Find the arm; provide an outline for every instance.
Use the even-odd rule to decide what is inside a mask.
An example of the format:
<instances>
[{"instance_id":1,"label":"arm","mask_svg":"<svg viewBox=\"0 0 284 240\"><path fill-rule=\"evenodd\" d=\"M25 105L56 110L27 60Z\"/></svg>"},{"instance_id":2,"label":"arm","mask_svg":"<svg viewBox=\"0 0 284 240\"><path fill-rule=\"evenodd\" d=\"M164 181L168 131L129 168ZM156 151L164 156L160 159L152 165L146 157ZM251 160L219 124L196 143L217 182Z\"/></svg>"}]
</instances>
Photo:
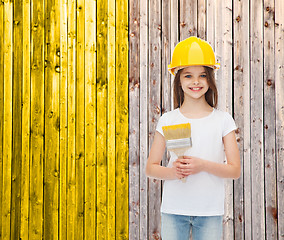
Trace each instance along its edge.
<instances>
[{"instance_id":1,"label":"arm","mask_svg":"<svg viewBox=\"0 0 284 240\"><path fill-rule=\"evenodd\" d=\"M146 169L146 175L153 178L165 180L183 178L183 174L177 174L177 172L176 167L173 166L172 168L166 167L160 165L161 163L164 152L165 152L166 144L164 136L157 131L156 132L154 138L149 155L147 162Z\"/></svg>"},{"instance_id":2,"label":"arm","mask_svg":"<svg viewBox=\"0 0 284 240\"><path fill-rule=\"evenodd\" d=\"M240 176L241 171L239 151L234 131L230 132L230 133L223 137L224 147L227 160L227 164L221 164L210 162L204 166L204 170L217 176L225 178L229 178L238 179Z\"/></svg>"},{"instance_id":3,"label":"arm","mask_svg":"<svg viewBox=\"0 0 284 240\"><path fill-rule=\"evenodd\" d=\"M213 162L201 159L195 157L191 157L185 156L184 159L178 159L176 164L178 172L187 175L195 174L199 172L204 171L219 177L226 178L231 178L236 179L240 177L240 169L241 171L240 162L240 157L238 148L234 131L230 132L230 133L223 137L224 147L227 160L227 164Z\"/></svg>"}]
</instances>

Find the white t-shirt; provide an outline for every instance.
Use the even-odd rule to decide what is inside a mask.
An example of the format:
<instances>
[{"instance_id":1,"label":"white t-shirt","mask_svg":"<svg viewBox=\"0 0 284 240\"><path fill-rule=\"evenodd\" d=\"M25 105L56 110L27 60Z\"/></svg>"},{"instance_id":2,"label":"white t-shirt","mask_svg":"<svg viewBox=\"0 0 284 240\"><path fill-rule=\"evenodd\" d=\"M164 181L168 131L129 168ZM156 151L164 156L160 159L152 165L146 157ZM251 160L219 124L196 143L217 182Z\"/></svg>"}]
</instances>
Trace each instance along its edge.
<instances>
[{"instance_id":1,"label":"white t-shirt","mask_svg":"<svg viewBox=\"0 0 284 240\"><path fill-rule=\"evenodd\" d=\"M195 216L205 216L224 215L224 179L205 172L200 172L200 173L188 176L185 183L180 180L166 180L164 181L161 212L165 213ZM155 129L164 136L162 126L174 125L177 124L190 123L191 125L192 148L185 152L185 156L194 156L202 159L220 163L225 163L225 153L222 138L229 133L237 128L233 119L229 113L214 109L208 116L197 119L190 119L186 117L180 112L179 108L166 113L161 116ZM177 158L175 154L171 153L171 157L168 166L171 167L173 163Z\"/></svg>"}]
</instances>

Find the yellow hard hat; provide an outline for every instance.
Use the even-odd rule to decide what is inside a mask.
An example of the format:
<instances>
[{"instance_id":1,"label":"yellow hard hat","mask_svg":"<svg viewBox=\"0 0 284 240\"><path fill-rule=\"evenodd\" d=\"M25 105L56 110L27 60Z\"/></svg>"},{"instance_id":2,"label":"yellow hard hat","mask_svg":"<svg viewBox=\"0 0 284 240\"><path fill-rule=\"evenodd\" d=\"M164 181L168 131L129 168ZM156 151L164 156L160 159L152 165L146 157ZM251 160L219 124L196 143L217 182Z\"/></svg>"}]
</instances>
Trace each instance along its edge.
<instances>
[{"instance_id":1,"label":"yellow hard hat","mask_svg":"<svg viewBox=\"0 0 284 240\"><path fill-rule=\"evenodd\" d=\"M199 65L211 67L215 69L219 69L220 64L216 62L215 55L213 50L209 43L202 39L192 36L178 43L174 49L171 62L168 66L168 70L174 75L178 70L188 66L194 66Z\"/></svg>"}]
</instances>

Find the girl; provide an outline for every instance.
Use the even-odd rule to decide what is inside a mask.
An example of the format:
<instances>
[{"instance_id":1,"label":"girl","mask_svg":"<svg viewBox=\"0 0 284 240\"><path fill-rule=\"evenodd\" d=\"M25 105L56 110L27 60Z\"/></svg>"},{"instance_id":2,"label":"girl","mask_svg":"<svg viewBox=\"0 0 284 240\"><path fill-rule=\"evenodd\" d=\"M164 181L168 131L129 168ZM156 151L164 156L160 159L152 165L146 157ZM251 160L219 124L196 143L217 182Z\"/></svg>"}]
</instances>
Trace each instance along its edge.
<instances>
[{"instance_id":1,"label":"girl","mask_svg":"<svg viewBox=\"0 0 284 240\"><path fill-rule=\"evenodd\" d=\"M235 123L230 114L216 109L218 96L213 70L218 68L212 47L205 41L195 37L191 37L177 44L174 50L169 70L175 76L174 83L174 110L162 115L158 122L154 138L147 162L146 171L147 176L164 180L161 210L161 232L163 240L188 240L191 232L194 240L219 240L222 236L222 222L224 211L224 178L238 179L240 175L240 160L238 148L234 131L236 127ZM162 126L190 123L191 127L192 147L185 153L183 158L179 159L172 152L167 168L160 165L166 147L166 143L163 132ZM180 178L185 178L186 182L181 181ZM225 156L228 162L225 163Z\"/></svg>"}]
</instances>

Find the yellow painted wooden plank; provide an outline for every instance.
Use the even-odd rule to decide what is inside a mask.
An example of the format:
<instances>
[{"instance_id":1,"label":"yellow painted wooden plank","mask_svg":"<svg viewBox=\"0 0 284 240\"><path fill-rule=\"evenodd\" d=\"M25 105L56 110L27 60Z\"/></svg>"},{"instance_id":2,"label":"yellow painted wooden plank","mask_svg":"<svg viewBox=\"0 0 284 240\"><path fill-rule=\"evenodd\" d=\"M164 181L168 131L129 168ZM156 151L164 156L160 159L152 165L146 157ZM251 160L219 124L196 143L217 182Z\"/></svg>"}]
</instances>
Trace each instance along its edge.
<instances>
[{"instance_id":1,"label":"yellow painted wooden plank","mask_svg":"<svg viewBox=\"0 0 284 240\"><path fill-rule=\"evenodd\" d=\"M107 127L107 29L107 17L108 19L107 10L108 10L107 5L108 2L104 0L98 0L97 3L97 67L98 70L97 73L97 239L107 239L107 171Z\"/></svg>"},{"instance_id":2,"label":"yellow painted wooden plank","mask_svg":"<svg viewBox=\"0 0 284 240\"><path fill-rule=\"evenodd\" d=\"M3 183L3 137L2 139L3 133L3 116L4 114L3 109L4 89L4 38L4 4L0 4L0 187L1 185L0 192L0 230L2 233L2 209L3 201L2 203L3 187L2 189Z\"/></svg>"},{"instance_id":3,"label":"yellow painted wooden plank","mask_svg":"<svg viewBox=\"0 0 284 240\"><path fill-rule=\"evenodd\" d=\"M59 223L58 224L59 192L59 120L59 84L60 62L60 35L59 28L60 18L58 1L52 0L46 1L45 10L45 78L45 90L44 94L45 102L45 145L44 178L44 239L58 239Z\"/></svg>"},{"instance_id":4,"label":"yellow painted wooden plank","mask_svg":"<svg viewBox=\"0 0 284 240\"><path fill-rule=\"evenodd\" d=\"M84 102L84 88L85 82L84 66L85 62L84 55L84 49L85 25L84 27L85 19L85 11L84 0L77 0L77 15L76 19L77 29L77 50L76 77L76 141L76 216L77 220L76 221L75 236L76 240L83 239L84 229L84 178L84 163L85 159L84 138L84 123L85 119Z\"/></svg>"},{"instance_id":5,"label":"yellow painted wooden plank","mask_svg":"<svg viewBox=\"0 0 284 240\"><path fill-rule=\"evenodd\" d=\"M13 51L12 47L13 37L12 33L13 29L13 3L6 1L4 3L4 65L4 91L3 102L4 106L3 111L3 147L2 186L1 185L2 191L2 230L1 228L2 235L2 239L10 239L11 230L10 226L11 200L11 173L12 151L12 51Z\"/></svg>"},{"instance_id":6,"label":"yellow painted wooden plank","mask_svg":"<svg viewBox=\"0 0 284 240\"><path fill-rule=\"evenodd\" d=\"M75 121L76 123L75 114L75 110L76 88L75 90L76 82L76 0L68 0L68 40L68 84L67 82L68 90L68 121L68 137L67 135L68 143L67 176L67 240L75 240L76 216L76 194L75 159Z\"/></svg>"},{"instance_id":7,"label":"yellow painted wooden plank","mask_svg":"<svg viewBox=\"0 0 284 240\"><path fill-rule=\"evenodd\" d=\"M32 28L31 39L31 109L31 141L30 150L31 148L30 157L30 186L29 223L29 239L37 239L42 238L43 230L43 172L44 144L44 0L34 0L32 6L32 20L31 24Z\"/></svg>"},{"instance_id":8,"label":"yellow painted wooden plank","mask_svg":"<svg viewBox=\"0 0 284 240\"><path fill-rule=\"evenodd\" d=\"M59 136L60 134L59 150L59 154L60 158L59 167L60 176L59 181L60 181L59 186L59 239L62 240L67 240L67 177L67 160L68 155L67 148L67 144L68 140L67 135L67 91L68 87L67 83L68 65L67 59L68 55L67 42L67 0L60 0L60 77L59 81L60 87L59 86L60 96L59 114L60 120L60 129Z\"/></svg>"},{"instance_id":9,"label":"yellow painted wooden plank","mask_svg":"<svg viewBox=\"0 0 284 240\"><path fill-rule=\"evenodd\" d=\"M21 204L20 200L21 188L20 184L21 176L21 157L22 153L21 144L22 139L21 136L21 128L22 126L21 121L22 115L21 113L22 109L21 105L22 103L22 99L23 61L23 41L22 37L23 31L23 5L21 0L14 0L13 3L13 20L14 24L13 29L13 83L12 82L13 90L13 99L12 122L13 126L12 128L13 134L12 142L13 140L12 149L12 181L11 214L11 239L20 239L20 208Z\"/></svg>"},{"instance_id":10,"label":"yellow painted wooden plank","mask_svg":"<svg viewBox=\"0 0 284 240\"><path fill-rule=\"evenodd\" d=\"M31 94L30 83L30 67L31 69L30 60L30 29L30 1L28 0L23 2L23 79L22 100L23 98L22 107L22 157L21 180L21 219L20 238L23 240L28 240L29 238L29 181L29 172L30 166L29 162L30 158L30 110L30 98Z\"/></svg>"},{"instance_id":11,"label":"yellow painted wooden plank","mask_svg":"<svg viewBox=\"0 0 284 240\"><path fill-rule=\"evenodd\" d=\"M96 2L92 0L85 0L85 110L86 114L85 119L85 147L86 151L85 156L85 219L84 223L85 227L85 239L95 239L96 233Z\"/></svg>"},{"instance_id":12,"label":"yellow painted wooden plank","mask_svg":"<svg viewBox=\"0 0 284 240\"><path fill-rule=\"evenodd\" d=\"M107 184L108 188L107 195L107 213L108 239L115 239L115 209L116 205L115 200L115 87L116 89L115 80L115 0L108 0L108 35L108 48L107 59L108 57L107 66L107 77L108 81L107 98L107 124L108 122L107 131Z\"/></svg>"},{"instance_id":13,"label":"yellow painted wooden plank","mask_svg":"<svg viewBox=\"0 0 284 240\"><path fill-rule=\"evenodd\" d=\"M128 162L128 0L118 0L116 3L116 137L116 171L117 175L116 182L116 239L128 239Z\"/></svg>"}]
</instances>

